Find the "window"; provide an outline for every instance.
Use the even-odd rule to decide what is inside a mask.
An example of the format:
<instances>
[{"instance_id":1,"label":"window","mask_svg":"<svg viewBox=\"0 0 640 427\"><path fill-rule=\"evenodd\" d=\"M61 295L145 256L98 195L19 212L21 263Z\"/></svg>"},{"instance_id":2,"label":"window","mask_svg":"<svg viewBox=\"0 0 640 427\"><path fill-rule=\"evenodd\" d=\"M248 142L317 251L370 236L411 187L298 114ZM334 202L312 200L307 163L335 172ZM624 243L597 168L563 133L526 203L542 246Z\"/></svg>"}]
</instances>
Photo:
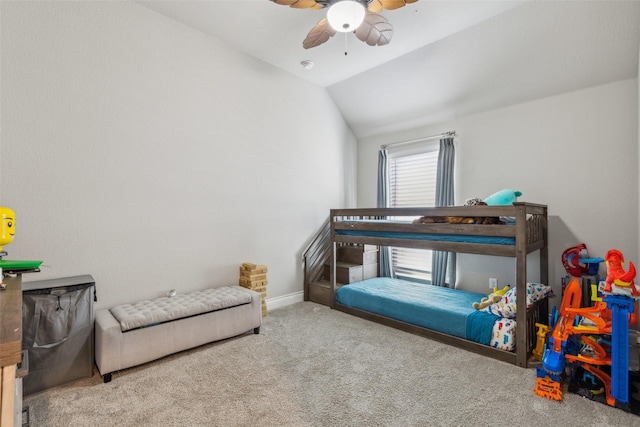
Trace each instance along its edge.
<instances>
[{"instance_id":1,"label":"window","mask_svg":"<svg viewBox=\"0 0 640 427\"><path fill-rule=\"evenodd\" d=\"M388 174L389 178L388 189L388 201L389 207L408 207L435 206L436 177L439 147L436 143L416 149L399 151L394 153L390 152L388 156ZM391 265L391 270L394 276L402 279L430 283L432 267L432 251L417 249L392 247L390 251Z\"/></svg>"}]
</instances>

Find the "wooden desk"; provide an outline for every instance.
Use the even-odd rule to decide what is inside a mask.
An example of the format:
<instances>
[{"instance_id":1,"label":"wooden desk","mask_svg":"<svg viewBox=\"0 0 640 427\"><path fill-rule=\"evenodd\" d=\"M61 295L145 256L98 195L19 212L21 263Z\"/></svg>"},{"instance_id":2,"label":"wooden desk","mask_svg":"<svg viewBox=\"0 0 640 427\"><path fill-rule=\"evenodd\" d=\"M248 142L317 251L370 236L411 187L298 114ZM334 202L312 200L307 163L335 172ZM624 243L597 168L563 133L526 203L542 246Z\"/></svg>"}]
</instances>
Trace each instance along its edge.
<instances>
[{"instance_id":1,"label":"wooden desk","mask_svg":"<svg viewBox=\"0 0 640 427\"><path fill-rule=\"evenodd\" d=\"M0 291L0 427L13 427L16 366L21 361L22 331L22 300L21 275L14 277L7 277L4 281L7 285L6 289Z\"/></svg>"}]
</instances>

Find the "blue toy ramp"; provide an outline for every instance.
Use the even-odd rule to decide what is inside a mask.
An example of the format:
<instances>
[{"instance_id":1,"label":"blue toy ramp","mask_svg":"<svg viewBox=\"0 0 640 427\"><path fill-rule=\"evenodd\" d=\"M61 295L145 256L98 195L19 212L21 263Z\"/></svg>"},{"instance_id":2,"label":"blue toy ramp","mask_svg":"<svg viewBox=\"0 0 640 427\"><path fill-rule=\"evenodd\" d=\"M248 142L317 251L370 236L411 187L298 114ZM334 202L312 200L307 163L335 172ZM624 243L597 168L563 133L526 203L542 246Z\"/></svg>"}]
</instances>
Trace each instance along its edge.
<instances>
[{"instance_id":1,"label":"blue toy ramp","mask_svg":"<svg viewBox=\"0 0 640 427\"><path fill-rule=\"evenodd\" d=\"M617 295L607 295L605 301L612 314L612 351L611 358L612 362L611 369L611 395L619 402L624 404L628 402L629 394L628 382L629 362L629 329L628 325L629 319L629 314L634 312L634 300L629 297Z\"/></svg>"}]
</instances>

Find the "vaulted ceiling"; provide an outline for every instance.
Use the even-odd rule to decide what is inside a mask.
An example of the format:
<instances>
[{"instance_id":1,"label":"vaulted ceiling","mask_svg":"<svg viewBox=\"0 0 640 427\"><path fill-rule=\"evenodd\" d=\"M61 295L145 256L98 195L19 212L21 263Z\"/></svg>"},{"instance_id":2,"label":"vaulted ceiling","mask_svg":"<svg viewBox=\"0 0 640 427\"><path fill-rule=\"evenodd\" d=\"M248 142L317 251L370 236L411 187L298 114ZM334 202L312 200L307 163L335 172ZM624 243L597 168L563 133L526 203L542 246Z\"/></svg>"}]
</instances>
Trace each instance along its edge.
<instances>
[{"instance_id":1,"label":"vaulted ceiling","mask_svg":"<svg viewBox=\"0 0 640 427\"><path fill-rule=\"evenodd\" d=\"M306 50L301 45L307 34L326 14L326 10L297 9L275 4L268 0L137 0L141 5L223 41L235 49L271 64L293 75L326 88L357 138L429 125L455 117L638 76L638 56L640 48L640 1L540 1L536 0L494 1L420 0L399 9L379 12L394 26L393 38L388 45L371 47L360 41L351 33L339 33L320 46ZM305 60L313 61L314 67L306 70L300 63Z\"/></svg>"}]
</instances>

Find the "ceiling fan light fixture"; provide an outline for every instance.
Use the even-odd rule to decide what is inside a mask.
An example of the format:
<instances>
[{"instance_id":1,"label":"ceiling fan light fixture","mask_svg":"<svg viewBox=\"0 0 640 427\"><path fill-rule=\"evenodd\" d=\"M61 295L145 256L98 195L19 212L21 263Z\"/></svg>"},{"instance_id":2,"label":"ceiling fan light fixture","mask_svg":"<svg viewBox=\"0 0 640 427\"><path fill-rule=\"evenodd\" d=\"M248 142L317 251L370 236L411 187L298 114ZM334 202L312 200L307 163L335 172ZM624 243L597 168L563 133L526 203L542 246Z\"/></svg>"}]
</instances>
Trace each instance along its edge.
<instances>
[{"instance_id":1,"label":"ceiling fan light fixture","mask_svg":"<svg viewBox=\"0 0 640 427\"><path fill-rule=\"evenodd\" d=\"M338 32L346 32L355 31L363 22L365 15L365 9L362 3L354 0L343 0L335 3L330 6L327 12L327 19L331 27Z\"/></svg>"}]
</instances>

